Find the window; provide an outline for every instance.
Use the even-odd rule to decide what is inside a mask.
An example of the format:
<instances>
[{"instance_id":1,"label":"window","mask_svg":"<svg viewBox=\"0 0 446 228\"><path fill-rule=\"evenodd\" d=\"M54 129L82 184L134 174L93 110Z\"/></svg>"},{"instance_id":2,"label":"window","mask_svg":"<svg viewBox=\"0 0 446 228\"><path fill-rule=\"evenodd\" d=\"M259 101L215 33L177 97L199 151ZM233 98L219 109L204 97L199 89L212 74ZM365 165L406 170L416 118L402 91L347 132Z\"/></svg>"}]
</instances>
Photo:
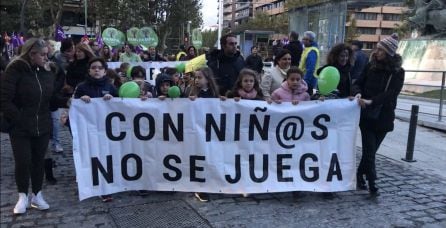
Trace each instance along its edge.
<instances>
[{"instance_id":1,"label":"window","mask_svg":"<svg viewBox=\"0 0 446 228\"><path fill-rule=\"evenodd\" d=\"M359 34L363 34L374 35L376 34L376 28L370 28L362 27L358 27L357 31L358 31Z\"/></svg>"},{"instance_id":2,"label":"window","mask_svg":"<svg viewBox=\"0 0 446 228\"><path fill-rule=\"evenodd\" d=\"M381 31L381 35L390 35L394 33L394 30L389 28L382 28Z\"/></svg>"},{"instance_id":3,"label":"window","mask_svg":"<svg viewBox=\"0 0 446 228\"><path fill-rule=\"evenodd\" d=\"M377 13L367 13L357 12L359 13L355 13L355 19L360 20L377 20Z\"/></svg>"},{"instance_id":4,"label":"window","mask_svg":"<svg viewBox=\"0 0 446 228\"><path fill-rule=\"evenodd\" d=\"M401 15L397 14L383 14L383 20L386 21L400 21L401 19Z\"/></svg>"},{"instance_id":5,"label":"window","mask_svg":"<svg viewBox=\"0 0 446 228\"><path fill-rule=\"evenodd\" d=\"M374 49L376 47L376 43L372 42L365 42L363 43L364 45L364 49Z\"/></svg>"}]
</instances>

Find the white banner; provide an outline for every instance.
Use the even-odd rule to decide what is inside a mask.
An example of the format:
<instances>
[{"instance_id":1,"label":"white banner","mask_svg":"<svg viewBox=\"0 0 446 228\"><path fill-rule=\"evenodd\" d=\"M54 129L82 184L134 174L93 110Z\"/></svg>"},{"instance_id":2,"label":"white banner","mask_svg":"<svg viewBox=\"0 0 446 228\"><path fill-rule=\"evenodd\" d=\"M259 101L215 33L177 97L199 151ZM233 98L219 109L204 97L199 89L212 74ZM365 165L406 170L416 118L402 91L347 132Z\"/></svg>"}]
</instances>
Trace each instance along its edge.
<instances>
[{"instance_id":1,"label":"white banner","mask_svg":"<svg viewBox=\"0 0 446 228\"><path fill-rule=\"evenodd\" d=\"M224 101L217 99L198 99L194 101L182 98L165 100L151 99L146 100L114 98L108 102L96 97L89 104L74 99L69 113L73 136L73 149L80 200L90 197L131 190L149 190L224 193L254 193L296 191L309 191L326 192L354 190L356 186L355 177L356 166L355 151L355 140L358 127L360 109L356 101L336 100L301 102L297 106L286 103L269 105L264 101L243 100L236 102L231 99Z\"/></svg>"},{"instance_id":2,"label":"white banner","mask_svg":"<svg viewBox=\"0 0 446 228\"><path fill-rule=\"evenodd\" d=\"M135 62L129 63L131 67L139 65L140 66L144 67L146 70L146 81L150 82L153 85L155 85L155 81L156 77L161 71L160 69L167 67L175 68L178 65L182 63L186 63L183 61L172 61L168 62ZM122 63L123 62L107 62L108 68L113 69L119 68Z\"/></svg>"}]
</instances>

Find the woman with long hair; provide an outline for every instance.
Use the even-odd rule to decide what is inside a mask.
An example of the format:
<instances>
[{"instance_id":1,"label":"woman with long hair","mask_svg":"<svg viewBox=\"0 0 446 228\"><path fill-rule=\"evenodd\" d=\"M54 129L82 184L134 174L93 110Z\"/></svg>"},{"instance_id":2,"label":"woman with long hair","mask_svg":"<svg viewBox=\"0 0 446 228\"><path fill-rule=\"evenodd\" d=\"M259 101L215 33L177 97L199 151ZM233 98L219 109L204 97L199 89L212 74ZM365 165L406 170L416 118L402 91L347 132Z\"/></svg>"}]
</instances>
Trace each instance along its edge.
<instances>
[{"instance_id":1,"label":"woman with long hair","mask_svg":"<svg viewBox=\"0 0 446 228\"><path fill-rule=\"evenodd\" d=\"M360 122L360 126L362 141L362 157L357 172L357 188L366 190L367 188L364 178L364 174L368 182L368 189L371 196L378 196L378 188L376 185L377 176L376 172L375 157L377 150L388 132L393 131L394 127L395 111L397 103L397 98L403 86L405 74L402 64L402 57L395 52L398 46L397 35L393 35L380 41L374 54L372 54L371 61L366 66L359 79L355 83L353 87L353 94L360 98L359 103L362 108Z\"/></svg>"},{"instance_id":2,"label":"woman with long hair","mask_svg":"<svg viewBox=\"0 0 446 228\"><path fill-rule=\"evenodd\" d=\"M48 62L48 48L46 43L43 39L31 38L23 45L21 54L10 63L8 65L2 77L1 90L1 110L7 122L10 123L9 134L11 144L14 156L15 166L15 178L19 194L19 199L13 210L15 214L24 214L29 206L42 210L49 209L49 205L44 199L41 191L44 173L44 158L49 142L52 122L49 108L50 102L55 103L58 101L55 95L54 86L55 77ZM29 182L31 178L32 191L29 202L28 194ZM66 101L59 100L61 103Z\"/></svg>"}]
</instances>

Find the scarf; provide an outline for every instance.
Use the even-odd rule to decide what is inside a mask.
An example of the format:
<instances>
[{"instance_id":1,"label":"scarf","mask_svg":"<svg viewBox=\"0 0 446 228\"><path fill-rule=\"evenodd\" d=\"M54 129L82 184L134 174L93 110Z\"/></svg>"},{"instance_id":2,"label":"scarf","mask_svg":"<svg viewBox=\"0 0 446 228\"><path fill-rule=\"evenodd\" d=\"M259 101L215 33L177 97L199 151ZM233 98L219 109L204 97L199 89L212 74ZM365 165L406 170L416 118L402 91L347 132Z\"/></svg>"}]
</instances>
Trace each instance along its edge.
<instances>
[{"instance_id":1,"label":"scarf","mask_svg":"<svg viewBox=\"0 0 446 228\"><path fill-rule=\"evenodd\" d=\"M239 88L238 92L241 97L241 98L246 99L255 99L257 96L257 91L254 89L253 89L249 92L244 91L246 90L240 89Z\"/></svg>"}]
</instances>

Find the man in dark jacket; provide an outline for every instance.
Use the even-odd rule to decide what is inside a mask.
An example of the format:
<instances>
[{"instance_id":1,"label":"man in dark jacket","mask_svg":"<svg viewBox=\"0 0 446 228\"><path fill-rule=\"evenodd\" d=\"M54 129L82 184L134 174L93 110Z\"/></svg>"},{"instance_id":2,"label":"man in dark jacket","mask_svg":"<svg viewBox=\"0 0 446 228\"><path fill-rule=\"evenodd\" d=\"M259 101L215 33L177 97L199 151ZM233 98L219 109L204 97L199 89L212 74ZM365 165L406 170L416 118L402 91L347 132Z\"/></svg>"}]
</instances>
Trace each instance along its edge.
<instances>
[{"instance_id":1,"label":"man in dark jacket","mask_svg":"<svg viewBox=\"0 0 446 228\"><path fill-rule=\"evenodd\" d=\"M215 50L208 54L205 58L208 60L207 64L213 71L218 87L219 85L220 95L224 96L228 90L231 90L236 80L241 69L245 67L245 62L243 58L237 50L237 44L236 37L232 34L228 34L221 37L220 40L221 50Z\"/></svg>"},{"instance_id":2,"label":"man in dark jacket","mask_svg":"<svg viewBox=\"0 0 446 228\"><path fill-rule=\"evenodd\" d=\"M258 56L258 49L256 46L252 46L251 49L251 55L248 56L246 60L246 66L251 69L255 71L259 74L262 73L263 65L264 65L263 62L262 58L259 54Z\"/></svg>"},{"instance_id":3,"label":"man in dark jacket","mask_svg":"<svg viewBox=\"0 0 446 228\"><path fill-rule=\"evenodd\" d=\"M290 43L283 47L291 52L291 66L299 66L300 61L303 50L303 46L299 40L299 36L297 32L293 31L290 34Z\"/></svg>"},{"instance_id":4,"label":"man in dark jacket","mask_svg":"<svg viewBox=\"0 0 446 228\"><path fill-rule=\"evenodd\" d=\"M351 73L352 83L354 83L358 79L365 67L368 63L369 57L362 51L363 45L364 44L360 41L353 41L352 44L352 48L354 52L354 64L352 68Z\"/></svg>"}]
</instances>

